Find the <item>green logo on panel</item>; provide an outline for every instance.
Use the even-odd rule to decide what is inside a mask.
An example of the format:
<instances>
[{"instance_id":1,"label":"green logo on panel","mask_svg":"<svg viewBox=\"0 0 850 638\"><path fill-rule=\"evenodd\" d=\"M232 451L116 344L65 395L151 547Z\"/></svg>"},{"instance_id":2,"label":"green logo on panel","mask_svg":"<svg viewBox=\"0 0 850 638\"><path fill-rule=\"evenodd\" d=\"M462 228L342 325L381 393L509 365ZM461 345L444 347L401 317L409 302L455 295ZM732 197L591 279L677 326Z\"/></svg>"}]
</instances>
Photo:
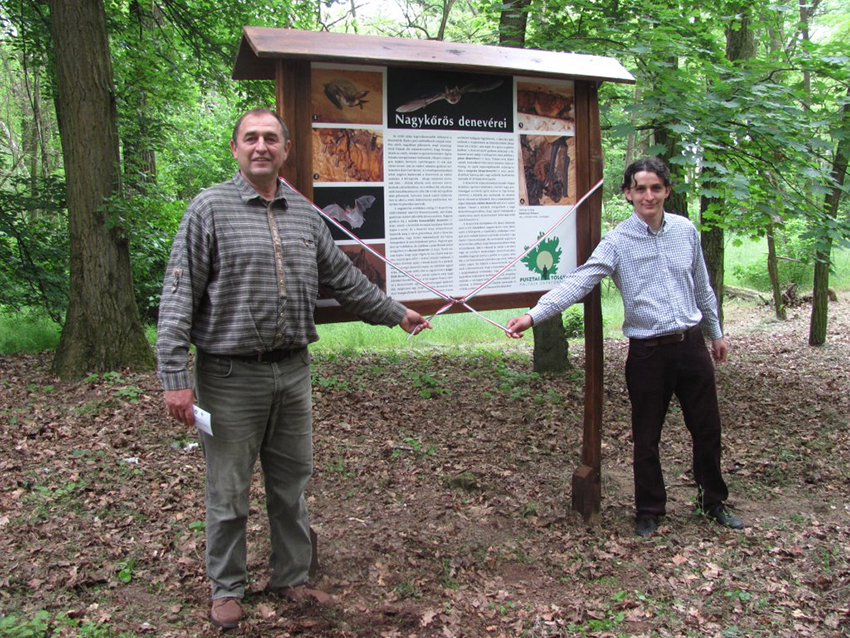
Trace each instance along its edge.
<instances>
[{"instance_id":1,"label":"green logo on panel","mask_svg":"<svg viewBox=\"0 0 850 638\"><path fill-rule=\"evenodd\" d=\"M562 251L559 247L559 237L552 237L541 242L521 260L527 267L531 271L540 274L542 280L548 280L550 276L556 274ZM537 239L543 235L541 232ZM529 248L526 245L524 249Z\"/></svg>"}]
</instances>

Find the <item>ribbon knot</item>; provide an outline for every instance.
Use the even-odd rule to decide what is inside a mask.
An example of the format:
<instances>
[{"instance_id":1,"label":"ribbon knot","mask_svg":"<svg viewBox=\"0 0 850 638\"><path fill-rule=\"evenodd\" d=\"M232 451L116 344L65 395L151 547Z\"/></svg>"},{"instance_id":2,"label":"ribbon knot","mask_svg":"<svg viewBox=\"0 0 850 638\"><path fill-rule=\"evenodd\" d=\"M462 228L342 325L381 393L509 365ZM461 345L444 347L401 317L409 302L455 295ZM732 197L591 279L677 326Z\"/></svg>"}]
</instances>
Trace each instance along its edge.
<instances>
[{"instance_id":1,"label":"ribbon knot","mask_svg":"<svg viewBox=\"0 0 850 638\"><path fill-rule=\"evenodd\" d=\"M377 252L306 197L296 189L283 177L278 178L292 190L302 196L319 214L323 218L359 244L363 248L389 266L422 286L447 302L444 306L428 318L429 321L435 317L444 313L455 305L461 305L485 321L503 330L508 335L512 334L506 327L485 316L470 306L468 302L488 286L512 266L524 257L545 239L571 214L597 190L603 185L602 178L588 191L549 228L545 233L541 234L535 242L483 283L466 295L462 297L451 296L426 283ZM412 330L408 338L409 339L420 332L422 328Z\"/></svg>"}]
</instances>

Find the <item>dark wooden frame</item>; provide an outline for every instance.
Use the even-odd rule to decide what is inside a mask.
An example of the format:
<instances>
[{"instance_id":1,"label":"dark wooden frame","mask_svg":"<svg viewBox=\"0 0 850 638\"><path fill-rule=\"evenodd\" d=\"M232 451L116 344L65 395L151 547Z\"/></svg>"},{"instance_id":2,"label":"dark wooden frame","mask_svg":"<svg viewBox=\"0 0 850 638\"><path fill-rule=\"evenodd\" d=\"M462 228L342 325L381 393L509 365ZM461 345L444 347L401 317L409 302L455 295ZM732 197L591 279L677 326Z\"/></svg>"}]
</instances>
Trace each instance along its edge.
<instances>
[{"instance_id":1,"label":"dark wooden frame","mask_svg":"<svg viewBox=\"0 0 850 638\"><path fill-rule=\"evenodd\" d=\"M577 192L584 194L603 177L603 164L597 88L602 81L633 83L635 79L617 62L609 58L554 52L372 36L251 27L245 27L233 74L234 79L275 79L276 108L288 123L293 144L289 157L283 168L283 176L311 200L313 195L312 164L312 122L310 101L299 97L310 95L311 62L410 67L573 80L575 89L575 139ZM582 463L572 476L572 507L591 523L598 519L601 500L601 435L603 378L601 292L598 285L583 301L585 325L585 403ZM602 193L599 189L577 211L577 262L584 263L601 238L601 213ZM534 306L542 292L478 296L473 306L478 310ZM336 307L320 309L322 321L343 321L352 319L343 309ZM440 299L408 303L421 313L432 313L445 303ZM456 305L451 311L464 311Z\"/></svg>"}]
</instances>

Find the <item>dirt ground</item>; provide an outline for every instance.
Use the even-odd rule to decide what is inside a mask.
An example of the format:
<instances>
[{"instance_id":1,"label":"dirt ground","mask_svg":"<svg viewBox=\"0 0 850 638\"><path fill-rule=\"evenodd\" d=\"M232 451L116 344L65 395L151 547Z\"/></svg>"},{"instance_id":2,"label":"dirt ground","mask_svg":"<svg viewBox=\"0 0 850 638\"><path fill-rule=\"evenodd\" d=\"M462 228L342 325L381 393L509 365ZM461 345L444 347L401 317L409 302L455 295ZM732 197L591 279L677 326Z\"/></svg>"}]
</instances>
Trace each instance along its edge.
<instances>
[{"instance_id":1,"label":"dirt ground","mask_svg":"<svg viewBox=\"0 0 850 638\"><path fill-rule=\"evenodd\" d=\"M582 348L573 346L574 374L543 377L530 373L530 353L505 355L494 349L435 350L426 354L402 351L314 361L315 476L308 489L312 523L319 536L319 567L312 582L334 595L330 605L293 604L263 594L268 547L261 474L256 472L249 532L250 593L245 599L248 618L230 636L410 637L565 636L850 636L850 299L832 303L827 345L815 349L807 346L809 306L791 309L788 322L776 322L766 307L726 305L731 361L717 370L724 427L724 468L731 493L729 505L748 525L741 533L721 529L694 512L689 438L676 405L671 409L661 446L670 503L658 534L645 540L635 536L633 526L629 408L623 377L626 342L606 341L602 514L599 524L589 528L571 509L571 476L579 462L583 401ZM49 355L0 357L0 626L0 636L151 636L192 638L219 634L207 621L209 589L204 573L203 459L194 434L166 417L156 376L125 373L93 375L81 383L62 384L49 374ZM45 633L22 633L40 625Z\"/></svg>"}]
</instances>

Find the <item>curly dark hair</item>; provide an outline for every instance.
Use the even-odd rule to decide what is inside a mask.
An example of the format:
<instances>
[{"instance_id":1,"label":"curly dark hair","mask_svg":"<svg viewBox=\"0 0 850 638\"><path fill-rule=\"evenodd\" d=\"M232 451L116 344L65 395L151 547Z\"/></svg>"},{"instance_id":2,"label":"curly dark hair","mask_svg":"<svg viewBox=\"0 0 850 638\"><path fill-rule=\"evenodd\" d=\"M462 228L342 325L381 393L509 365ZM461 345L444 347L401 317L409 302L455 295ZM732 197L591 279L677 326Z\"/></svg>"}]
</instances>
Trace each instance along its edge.
<instances>
[{"instance_id":1,"label":"curly dark hair","mask_svg":"<svg viewBox=\"0 0 850 638\"><path fill-rule=\"evenodd\" d=\"M635 161L626 168L622 185L621 186L621 191L632 188L635 174L639 172L651 172L656 174L663 182L666 187L671 187L670 171L666 164L660 159L656 157L647 157Z\"/></svg>"}]
</instances>

